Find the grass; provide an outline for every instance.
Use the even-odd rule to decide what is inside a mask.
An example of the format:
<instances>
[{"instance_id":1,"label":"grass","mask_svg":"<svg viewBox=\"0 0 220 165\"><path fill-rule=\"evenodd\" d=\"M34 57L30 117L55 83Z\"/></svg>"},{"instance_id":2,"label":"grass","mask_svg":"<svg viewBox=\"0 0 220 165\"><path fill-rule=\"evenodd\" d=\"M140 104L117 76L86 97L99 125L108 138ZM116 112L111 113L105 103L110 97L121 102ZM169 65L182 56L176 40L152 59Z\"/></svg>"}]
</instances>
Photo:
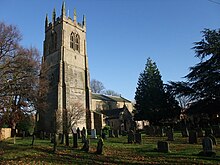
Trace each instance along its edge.
<instances>
[{"instance_id":1,"label":"grass","mask_svg":"<svg viewBox=\"0 0 220 165\"><path fill-rule=\"evenodd\" d=\"M71 148L72 144L68 147L63 145L59 145L56 153L53 153L53 144L51 144L49 140L41 140L37 139L35 142L34 147L30 146L31 142L31 138L27 138L23 139L19 138L16 139L16 144L13 144L13 139L8 139L0 143L0 164L5 164L3 165L12 164L54 164L104 164L220 164L220 146L213 146L217 154L215 158L211 157L198 156L198 152L202 151L201 138L198 139L198 144L187 144L187 138L182 138L180 133L175 133L175 141L169 142L170 153L160 153L155 150L156 148L157 141L162 140L166 140L166 137L151 137L144 135L142 137L143 144L127 144L127 137L113 138L109 138L104 141L104 153L100 155L95 154L98 139L90 139L90 149L88 154L80 150L82 146L82 143L79 143L79 147L76 149ZM216 140L220 143L220 138ZM78 140L81 142L81 139Z\"/></svg>"}]
</instances>

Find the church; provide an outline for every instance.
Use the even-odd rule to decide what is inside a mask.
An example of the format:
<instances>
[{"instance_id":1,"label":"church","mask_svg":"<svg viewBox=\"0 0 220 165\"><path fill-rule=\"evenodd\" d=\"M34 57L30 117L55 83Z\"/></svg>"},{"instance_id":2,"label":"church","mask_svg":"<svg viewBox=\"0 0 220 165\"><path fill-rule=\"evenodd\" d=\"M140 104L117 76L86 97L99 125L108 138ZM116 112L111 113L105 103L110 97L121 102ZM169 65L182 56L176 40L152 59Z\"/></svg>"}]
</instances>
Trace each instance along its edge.
<instances>
[{"instance_id":1,"label":"church","mask_svg":"<svg viewBox=\"0 0 220 165\"><path fill-rule=\"evenodd\" d=\"M47 68L47 76L50 86L47 95L47 100L48 106L39 115L39 130L50 133L55 132L59 133L68 132L70 128L74 127L75 128L79 127L80 129L85 128L89 130L94 129L102 129L106 124L111 126L113 128L116 124L118 129L127 129L131 127L132 119L131 113L133 109L132 102L120 96L108 96L92 93L90 87L90 78L86 42L86 18L84 15L81 24L77 20L77 14L75 8L74 11L73 18L66 15L65 3L63 2L61 11L61 15L57 18L55 8L52 14L52 21L50 22L47 15L45 21L45 39L43 43L44 47L43 53L42 64L46 64ZM115 113L114 120L110 120L111 118L105 112L113 110L122 114L129 114L124 121L119 114ZM119 120L122 122L115 122Z\"/></svg>"}]
</instances>

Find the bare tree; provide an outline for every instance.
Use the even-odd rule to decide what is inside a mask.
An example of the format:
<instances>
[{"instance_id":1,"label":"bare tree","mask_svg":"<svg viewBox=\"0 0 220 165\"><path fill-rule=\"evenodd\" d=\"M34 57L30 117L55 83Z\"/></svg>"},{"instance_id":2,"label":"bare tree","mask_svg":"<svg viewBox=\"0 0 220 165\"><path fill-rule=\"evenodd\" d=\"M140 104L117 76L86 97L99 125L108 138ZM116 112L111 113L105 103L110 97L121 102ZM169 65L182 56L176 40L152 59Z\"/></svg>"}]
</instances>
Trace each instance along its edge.
<instances>
[{"instance_id":1,"label":"bare tree","mask_svg":"<svg viewBox=\"0 0 220 165\"><path fill-rule=\"evenodd\" d=\"M104 94L114 96L120 96L120 94L112 90L106 90L102 93Z\"/></svg>"},{"instance_id":2,"label":"bare tree","mask_svg":"<svg viewBox=\"0 0 220 165\"><path fill-rule=\"evenodd\" d=\"M71 105L69 110L66 110L67 119L66 122L66 129L67 129L65 137L66 137L66 145L69 145L69 137L68 135L71 130L72 134L74 134L74 129L76 129L76 127L84 122L85 122L86 112L86 111L82 103L78 101L75 102L74 101L72 105Z\"/></svg>"},{"instance_id":3,"label":"bare tree","mask_svg":"<svg viewBox=\"0 0 220 165\"><path fill-rule=\"evenodd\" d=\"M0 115L1 121L0 125L6 122L11 126L12 130L12 135L15 135L15 128L21 117L23 114L32 113L36 110L35 108L35 104L39 95L39 90L40 60L40 56L39 51L35 48L24 48L18 43L21 39L21 35L19 31L15 26L11 25L7 25L0 21Z\"/></svg>"},{"instance_id":4,"label":"bare tree","mask_svg":"<svg viewBox=\"0 0 220 165\"><path fill-rule=\"evenodd\" d=\"M73 128L75 128L81 124L85 122L86 112L86 111L83 105L80 101L74 101L69 108L70 109L63 109L61 113L61 111L57 111L56 113L56 117L55 121L56 121L55 125L54 136L54 151L56 151L56 147L57 143L56 139L56 135L58 131L59 130L63 130L63 138L65 138L66 145L69 146L69 132L75 133L73 132Z\"/></svg>"},{"instance_id":5,"label":"bare tree","mask_svg":"<svg viewBox=\"0 0 220 165\"><path fill-rule=\"evenodd\" d=\"M95 79L92 79L90 83L91 89L93 93L101 93L105 88L102 82L99 81Z\"/></svg>"}]
</instances>

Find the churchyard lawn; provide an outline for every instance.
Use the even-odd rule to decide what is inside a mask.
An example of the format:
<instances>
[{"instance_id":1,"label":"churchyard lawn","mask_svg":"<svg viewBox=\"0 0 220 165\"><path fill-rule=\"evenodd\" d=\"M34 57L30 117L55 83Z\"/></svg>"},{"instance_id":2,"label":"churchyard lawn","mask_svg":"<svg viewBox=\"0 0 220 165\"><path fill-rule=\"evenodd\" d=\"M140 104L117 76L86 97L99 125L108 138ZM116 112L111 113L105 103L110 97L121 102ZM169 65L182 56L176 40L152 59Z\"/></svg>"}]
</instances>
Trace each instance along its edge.
<instances>
[{"instance_id":1,"label":"churchyard lawn","mask_svg":"<svg viewBox=\"0 0 220 165\"><path fill-rule=\"evenodd\" d=\"M34 146L30 146L31 142L31 138L27 138L23 139L17 137L16 144L13 144L13 139L7 139L6 141L0 142L0 164L6 165L9 164L16 164L14 165L23 164L83 164L151 164L220 164L220 137L217 140L218 145L213 148L217 154L216 157L210 157L198 156L198 154L202 149L202 138L198 138L198 144L188 144L188 138L183 138L180 133L174 133L174 141L168 141L169 145L170 153L160 153L156 151L158 141L165 140L168 138L166 137L149 137L142 133L142 144L127 144L127 136L121 136L118 138L109 138L106 140L104 142L103 154L99 155L95 154L97 145L98 139L90 139L90 148L88 153L81 151L82 146L81 139L79 139L78 148L72 148L72 142L69 147L63 145L59 145L56 153L53 153L53 144L48 140L42 140L36 139Z\"/></svg>"}]
</instances>

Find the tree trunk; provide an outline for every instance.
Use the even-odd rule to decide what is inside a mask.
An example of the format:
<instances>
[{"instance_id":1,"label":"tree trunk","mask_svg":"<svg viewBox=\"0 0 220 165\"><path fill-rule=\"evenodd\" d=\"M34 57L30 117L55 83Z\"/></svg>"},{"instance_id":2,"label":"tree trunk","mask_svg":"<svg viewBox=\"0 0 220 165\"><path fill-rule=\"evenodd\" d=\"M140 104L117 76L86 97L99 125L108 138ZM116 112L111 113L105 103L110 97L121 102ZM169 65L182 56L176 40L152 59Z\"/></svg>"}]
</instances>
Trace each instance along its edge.
<instances>
[{"instance_id":1,"label":"tree trunk","mask_svg":"<svg viewBox=\"0 0 220 165\"><path fill-rule=\"evenodd\" d=\"M65 133L66 146L69 146L69 134L67 133Z\"/></svg>"},{"instance_id":2,"label":"tree trunk","mask_svg":"<svg viewBox=\"0 0 220 165\"><path fill-rule=\"evenodd\" d=\"M33 147L35 139L35 134L33 132L32 137L32 142L31 146Z\"/></svg>"},{"instance_id":3,"label":"tree trunk","mask_svg":"<svg viewBox=\"0 0 220 165\"><path fill-rule=\"evenodd\" d=\"M57 149L57 136L55 132L54 135L54 139L53 152L56 153Z\"/></svg>"},{"instance_id":4,"label":"tree trunk","mask_svg":"<svg viewBox=\"0 0 220 165\"><path fill-rule=\"evenodd\" d=\"M14 138L13 143L16 144L16 124L14 122L12 125L12 129L11 134L12 132L11 136Z\"/></svg>"}]
</instances>

